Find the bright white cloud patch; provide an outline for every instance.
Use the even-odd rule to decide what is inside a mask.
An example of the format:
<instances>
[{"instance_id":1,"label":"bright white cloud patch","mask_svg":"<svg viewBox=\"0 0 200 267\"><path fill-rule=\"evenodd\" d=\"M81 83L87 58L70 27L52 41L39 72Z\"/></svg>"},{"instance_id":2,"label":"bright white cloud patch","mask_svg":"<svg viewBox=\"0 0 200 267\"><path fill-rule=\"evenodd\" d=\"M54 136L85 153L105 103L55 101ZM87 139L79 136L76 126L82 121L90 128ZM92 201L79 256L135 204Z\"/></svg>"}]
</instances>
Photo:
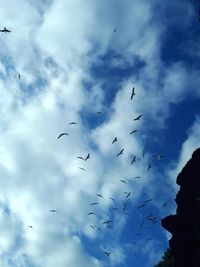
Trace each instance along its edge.
<instances>
[{"instance_id":1,"label":"bright white cloud patch","mask_svg":"<svg viewBox=\"0 0 200 267\"><path fill-rule=\"evenodd\" d=\"M1 49L0 54L0 177L1 184L0 199L0 265L7 267L25 267L30 266L43 267L86 266L90 267L119 266L126 262L127 254L124 243L130 245L132 234L127 241L125 233L132 212L142 201L145 196L154 198L154 209L161 213L160 205L164 198L157 198L159 188L155 186L162 183L160 171L155 160L145 147L151 133L168 128L166 119L172 116L170 104L178 104L189 96L195 99L199 98L198 84L199 80L196 69L190 69L182 62L165 65L161 56L163 39L167 26L160 22L156 14L156 1L108 1L56 0L39 3L28 1L15 1L12 5L7 1L2 1L0 14L2 21L11 32L7 34L1 33L0 38ZM122 77L116 84L116 89L114 93L105 87L107 83L112 82L113 76L92 75L93 66L98 66L102 72L108 67L126 69L127 64L133 69L128 77ZM183 147L178 168L183 165L193 150L198 146L199 130L199 119L197 118ZM144 251L150 267L156 261L153 242ZM135 229L146 214L140 210L138 219L130 225ZM136 95L130 100L133 84L136 89ZM117 54L118 58L109 59L109 53ZM76 157L86 157L89 152L91 157L86 161ZM166 177L170 177L171 168L164 171ZM139 121L133 121L139 114L143 115ZM104 251L111 251L111 256L105 256ZM152 140L157 140L161 137L152 135ZM60 138L60 133L69 133ZM116 136L118 141L111 144ZM116 156L124 148L122 155ZM130 134L134 129L139 132ZM141 71L138 62L143 65ZM153 167L148 171L149 163ZM78 124L69 125L70 121ZM135 155L137 162L132 162ZM113 222L103 224L109 220Z\"/></svg>"}]
</instances>

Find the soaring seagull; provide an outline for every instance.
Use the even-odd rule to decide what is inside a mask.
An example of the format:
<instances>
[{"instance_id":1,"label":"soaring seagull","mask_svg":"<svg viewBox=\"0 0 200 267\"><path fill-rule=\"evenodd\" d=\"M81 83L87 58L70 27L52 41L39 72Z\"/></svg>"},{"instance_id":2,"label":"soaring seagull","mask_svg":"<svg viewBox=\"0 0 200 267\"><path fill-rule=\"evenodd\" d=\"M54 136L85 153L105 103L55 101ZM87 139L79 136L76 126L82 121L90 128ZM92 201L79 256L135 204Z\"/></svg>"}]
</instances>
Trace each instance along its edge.
<instances>
[{"instance_id":1,"label":"soaring seagull","mask_svg":"<svg viewBox=\"0 0 200 267\"><path fill-rule=\"evenodd\" d=\"M5 26L3 30L0 30L0 32L4 32L7 33L12 31L8 30Z\"/></svg>"},{"instance_id":2,"label":"soaring seagull","mask_svg":"<svg viewBox=\"0 0 200 267\"><path fill-rule=\"evenodd\" d=\"M140 118L144 115L140 115L133 120L135 121L140 120Z\"/></svg>"},{"instance_id":3,"label":"soaring seagull","mask_svg":"<svg viewBox=\"0 0 200 267\"><path fill-rule=\"evenodd\" d=\"M21 77L20 73L19 75L18 73L18 79L22 78Z\"/></svg>"},{"instance_id":4,"label":"soaring seagull","mask_svg":"<svg viewBox=\"0 0 200 267\"><path fill-rule=\"evenodd\" d=\"M28 225L29 228L33 228L33 226L32 225Z\"/></svg>"},{"instance_id":5,"label":"soaring seagull","mask_svg":"<svg viewBox=\"0 0 200 267\"><path fill-rule=\"evenodd\" d=\"M83 157L79 156L76 158L80 159L85 160Z\"/></svg>"},{"instance_id":6,"label":"soaring seagull","mask_svg":"<svg viewBox=\"0 0 200 267\"><path fill-rule=\"evenodd\" d=\"M134 156L131 162L131 166L136 160L136 156Z\"/></svg>"},{"instance_id":7,"label":"soaring seagull","mask_svg":"<svg viewBox=\"0 0 200 267\"><path fill-rule=\"evenodd\" d=\"M48 212L57 212L57 210L53 209Z\"/></svg>"},{"instance_id":8,"label":"soaring seagull","mask_svg":"<svg viewBox=\"0 0 200 267\"><path fill-rule=\"evenodd\" d=\"M138 130L134 130L129 133L131 134L136 133Z\"/></svg>"},{"instance_id":9,"label":"soaring seagull","mask_svg":"<svg viewBox=\"0 0 200 267\"><path fill-rule=\"evenodd\" d=\"M121 156L124 150L123 148L117 155L117 158L120 154Z\"/></svg>"},{"instance_id":10,"label":"soaring seagull","mask_svg":"<svg viewBox=\"0 0 200 267\"><path fill-rule=\"evenodd\" d=\"M101 224L103 225L104 224L108 224L114 222L111 220L107 220L109 221L105 221Z\"/></svg>"},{"instance_id":11,"label":"soaring seagull","mask_svg":"<svg viewBox=\"0 0 200 267\"><path fill-rule=\"evenodd\" d=\"M88 215L94 215L94 213L93 212L89 212Z\"/></svg>"},{"instance_id":12,"label":"soaring seagull","mask_svg":"<svg viewBox=\"0 0 200 267\"><path fill-rule=\"evenodd\" d=\"M70 122L69 125L76 125L78 123L74 122Z\"/></svg>"},{"instance_id":13,"label":"soaring seagull","mask_svg":"<svg viewBox=\"0 0 200 267\"><path fill-rule=\"evenodd\" d=\"M57 140L58 139L63 136L66 135L70 135L67 133L62 133L58 136Z\"/></svg>"},{"instance_id":14,"label":"soaring seagull","mask_svg":"<svg viewBox=\"0 0 200 267\"><path fill-rule=\"evenodd\" d=\"M84 171L85 171L87 170L81 167L78 168Z\"/></svg>"},{"instance_id":15,"label":"soaring seagull","mask_svg":"<svg viewBox=\"0 0 200 267\"><path fill-rule=\"evenodd\" d=\"M110 256L111 252L106 251L105 250L104 255L109 256Z\"/></svg>"},{"instance_id":16,"label":"soaring seagull","mask_svg":"<svg viewBox=\"0 0 200 267\"><path fill-rule=\"evenodd\" d=\"M116 136L112 142L112 144L118 141L117 138Z\"/></svg>"},{"instance_id":17,"label":"soaring seagull","mask_svg":"<svg viewBox=\"0 0 200 267\"><path fill-rule=\"evenodd\" d=\"M131 192L124 192L124 195L125 193L127 198L130 196Z\"/></svg>"},{"instance_id":18,"label":"soaring seagull","mask_svg":"<svg viewBox=\"0 0 200 267\"><path fill-rule=\"evenodd\" d=\"M102 198L104 197L100 194L96 194L97 196Z\"/></svg>"},{"instance_id":19,"label":"soaring seagull","mask_svg":"<svg viewBox=\"0 0 200 267\"><path fill-rule=\"evenodd\" d=\"M90 157L90 154L89 152L85 159L86 162Z\"/></svg>"},{"instance_id":20,"label":"soaring seagull","mask_svg":"<svg viewBox=\"0 0 200 267\"><path fill-rule=\"evenodd\" d=\"M148 172L151 168L151 164L150 162L147 168L147 170Z\"/></svg>"},{"instance_id":21,"label":"soaring seagull","mask_svg":"<svg viewBox=\"0 0 200 267\"><path fill-rule=\"evenodd\" d=\"M153 156L156 160L160 160L166 156L162 155L153 155Z\"/></svg>"},{"instance_id":22,"label":"soaring seagull","mask_svg":"<svg viewBox=\"0 0 200 267\"><path fill-rule=\"evenodd\" d=\"M96 205L100 203L97 202L92 202L94 203L90 203L90 205Z\"/></svg>"},{"instance_id":23,"label":"soaring seagull","mask_svg":"<svg viewBox=\"0 0 200 267\"><path fill-rule=\"evenodd\" d=\"M131 96L131 100L132 100L134 95L135 95L135 87L133 87Z\"/></svg>"},{"instance_id":24,"label":"soaring seagull","mask_svg":"<svg viewBox=\"0 0 200 267\"><path fill-rule=\"evenodd\" d=\"M119 180L122 182L126 184L128 183L124 180Z\"/></svg>"},{"instance_id":25,"label":"soaring seagull","mask_svg":"<svg viewBox=\"0 0 200 267\"><path fill-rule=\"evenodd\" d=\"M117 29L116 27L113 32L115 33Z\"/></svg>"}]
</instances>

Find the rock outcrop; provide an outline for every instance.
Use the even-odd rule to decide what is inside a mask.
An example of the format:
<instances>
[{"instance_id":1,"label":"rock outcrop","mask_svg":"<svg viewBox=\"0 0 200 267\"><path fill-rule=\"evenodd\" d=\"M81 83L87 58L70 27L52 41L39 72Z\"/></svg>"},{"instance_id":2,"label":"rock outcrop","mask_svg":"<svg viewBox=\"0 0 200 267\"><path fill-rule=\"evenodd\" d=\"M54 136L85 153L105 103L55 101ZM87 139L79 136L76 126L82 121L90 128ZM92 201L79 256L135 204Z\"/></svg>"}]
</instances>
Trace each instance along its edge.
<instances>
[{"instance_id":1,"label":"rock outcrop","mask_svg":"<svg viewBox=\"0 0 200 267\"><path fill-rule=\"evenodd\" d=\"M175 260L174 267L200 267L200 148L193 153L191 160L189 160L180 173L177 178L177 184L181 187L177 195L175 200L177 204L177 208L176 215L171 215L167 217L162 220L162 226L172 234L172 237L169 242L170 247Z\"/></svg>"}]
</instances>

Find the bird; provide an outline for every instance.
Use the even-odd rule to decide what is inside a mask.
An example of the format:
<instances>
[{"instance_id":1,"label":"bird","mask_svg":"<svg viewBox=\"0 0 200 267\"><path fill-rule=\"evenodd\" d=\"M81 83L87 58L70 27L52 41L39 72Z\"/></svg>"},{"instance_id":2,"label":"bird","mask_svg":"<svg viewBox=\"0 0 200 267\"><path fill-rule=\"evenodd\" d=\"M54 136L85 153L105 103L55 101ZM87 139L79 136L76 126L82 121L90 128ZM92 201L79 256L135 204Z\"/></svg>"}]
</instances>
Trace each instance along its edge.
<instances>
[{"instance_id":1,"label":"bird","mask_svg":"<svg viewBox=\"0 0 200 267\"><path fill-rule=\"evenodd\" d=\"M63 136L66 135L70 135L67 133L62 133L58 136L57 140L58 139Z\"/></svg>"},{"instance_id":2,"label":"bird","mask_svg":"<svg viewBox=\"0 0 200 267\"><path fill-rule=\"evenodd\" d=\"M74 125L78 123L75 122L70 122L69 125Z\"/></svg>"},{"instance_id":3,"label":"bird","mask_svg":"<svg viewBox=\"0 0 200 267\"><path fill-rule=\"evenodd\" d=\"M133 87L131 96L131 100L132 100L134 95L135 95L135 87Z\"/></svg>"},{"instance_id":4,"label":"bird","mask_svg":"<svg viewBox=\"0 0 200 267\"><path fill-rule=\"evenodd\" d=\"M107 220L109 221L105 221L101 224L104 225L102 224L107 224L112 223L112 220Z\"/></svg>"},{"instance_id":5,"label":"bird","mask_svg":"<svg viewBox=\"0 0 200 267\"><path fill-rule=\"evenodd\" d=\"M142 155L143 159L144 158L146 153L145 150L143 150Z\"/></svg>"},{"instance_id":6,"label":"bird","mask_svg":"<svg viewBox=\"0 0 200 267\"><path fill-rule=\"evenodd\" d=\"M92 202L94 203L90 203L90 205L96 205L100 203L97 202Z\"/></svg>"},{"instance_id":7,"label":"bird","mask_svg":"<svg viewBox=\"0 0 200 267\"><path fill-rule=\"evenodd\" d=\"M103 113L100 111L95 112L100 115L101 114Z\"/></svg>"},{"instance_id":8,"label":"bird","mask_svg":"<svg viewBox=\"0 0 200 267\"><path fill-rule=\"evenodd\" d=\"M129 133L132 134L138 132L138 130L134 130Z\"/></svg>"},{"instance_id":9,"label":"bird","mask_svg":"<svg viewBox=\"0 0 200 267\"><path fill-rule=\"evenodd\" d=\"M105 255L109 257L111 253L112 252L105 251L104 254Z\"/></svg>"},{"instance_id":10,"label":"bird","mask_svg":"<svg viewBox=\"0 0 200 267\"><path fill-rule=\"evenodd\" d=\"M112 142L112 144L118 141L117 138L116 136Z\"/></svg>"},{"instance_id":11,"label":"bird","mask_svg":"<svg viewBox=\"0 0 200 267\"><path fill-rule=\"evenodd\" d=\"M93 212L89 212L88 215L94 215L94 213Z\"/></svg>"},{"instance_id":12,"label":"bird","mask_svg":"<svg viewBox=\"0 0 200 267\"><path fill-rule=\"evenodd\" d=\"M90 225L91 228L95 230L95 227L92 225Z\"/></svg>"},{"instance_id":13,"label":"bird","mask_svg":"<svg viewBox=\"0 0 200 267\"><path fill-rule=\"evenodd\" d=\"M122 182L126 184L128 183L124 180L119 180Z\"/></svg>"},{"instance_id":14,"label":"bird","mask_svg":"<svg viewBox=\"0 0 200 267\"><path fill-rule=\"evenodd\" d=\"M19 75L18 73L18 79L22 78L21 77L20 73Z\"/></svg>"},{"instance_id":15,"label":"bird","mask_svg":"<svg viewBox=\"0 0 200 267\"><path fill-rule=\"evenodd\" d=\"M167 206L167 202L165 202L162 206L163 208Z\"/></svg>"},{"instance_id":16,"label":"bird","mask_svg":"<svg viewBox=\"0 0 200 267\"><path fill-rule=\"evenodd\" d=\"M131 162L131 166L136 160L136 156L134 156Z\"/></svg>"},{"instance_id":17,"label":"bird","mask_svg":"<svg viewBox=\"0 0 200 267\"><path fill-rule=\"evenodd\" d=\"M124 202L123 211L124 213L126 209L127 208L127 204L125 203Z\"/></svg>"},{"instance_id":18,"label":"bird","mask_svg":"<svg viewBox=\"0 0 200 267\"><path fill-rule=\"evenodd\" d=\"M104 197L100 194L96 194L97 196L102 198Z\"/></svg>"},{"instance_id":19,"label":"bird","mask_svg":"<svg viewBox=\"0 0 200 267\"><path fill-rule=\"evenodd\" d=\"M87 170L81 167L78 168L84 171L85 171Z\"/></svg>"},{"instance_id":20,"label":"bird","mask_svg":"<svg viewBox=\"0 0 200 267\"><path fill-rule=\"evenodd\" d=\"M53 209L48 212L57 212L57 210Z\"/></svg>"},{"instance_id":21,"label":"bird","mask_svg":"<svg viewBox=\"0 0 200 267\"><path fill-rule=\"evenodd\" d=\"M147 170L148 172L151 168L151 164L150 162L147 168Z\"/></svg>"},{"instance_id":22,"label":"bird","mask_svg":"<svg viewBox=\"0 0 200 267\"><path fill-rule=\"evenodd\" d=\"M124 195L125 193L127 198L130 196L131 192L124 192Z\"/></svg>"},{"instance_id":23,"label":"bird","mask_svg":"<svg viewBox=\"0 0 200 267\"><path fill-rule=\"evenodd\" d=\"M79 156L77 158L84 160L85 160L83 157Z\"/></svg>"},{"instance_id":24,"label":"bird","mask_svg":"<svg viewBox=\"0 0 200 267\"><path fill-rule=\"evenodd\" d=\"M32 225L28 225L29 228L33 228L33 226Z\"/></svg>"},{"instance_id":25,"label":"bird","mask_svg":"<svg viewBox=\"0 0 200 267\"><path fill-rule=\"evenodd\" d=\"M166 156L162 155L153 155L153 156L156 160L160 160Z\"/></svg>"},{"instance_id":26,"label":"bird","mask_svg":"<svg viewBox=\"0 0 200 267\"><path fill-rule=\"evenodd\" d=\"M117 155L117 158L120 154L121 156L124 150L123 148Z\"/></svg>"},{"instance_id":27,"label":"bird","mask_svg":"<svg viewBox=\"0 0 200 267\"><path fill-rule=\"evenodd\" d=\"M134 177L134 179L138 179L142 177L139 176L135 176L137 177Z\"/></svg>"},{"instance_id":28,"label":"bird","mask_svg":"<svg viewBox=\"0 0 200 267\"><path fill-rule=\"evenodd\" d=\"M108 199L110 199L115 202L117 201L113 198L111 197Z\"/></svg>"},{"instance_id":29,"label":"bird","mask_svg":"<svg viewBox=\"0 0 200 267\"><path fill-rule=\"evenodd\" d=\"M135 121L140 120L140 118L144 115L140 115L133 120Z\"/></svg>"},{"instance_id":30,"label":"bird","mask_svg":"<svg viewBox=\"0 0 200 267\"><path fill-rule=\"evenodd\" d=\"M88 153L88 154L84 160L87 161L90 157L90 153Z\"/></svg>"},{"instance_id":31,"label":"bird","mask_svg":"<svg viewBox=\"0 0 200 267\"><path fill-rule=\"evenodd\" d=\"M0 32L4 32L7 33L12 31L8 30L5 26L3 30L0 30Z\"/></svg>"},{"instance_id":32,"label":"bird","mask_svg":"<svg viewBox=\"0 0 200 267\"><path fill-rule=\"evenodd\" d=\"M117 29L116 27L113 32L115 33Z\"/></svg>"}]
</instances>

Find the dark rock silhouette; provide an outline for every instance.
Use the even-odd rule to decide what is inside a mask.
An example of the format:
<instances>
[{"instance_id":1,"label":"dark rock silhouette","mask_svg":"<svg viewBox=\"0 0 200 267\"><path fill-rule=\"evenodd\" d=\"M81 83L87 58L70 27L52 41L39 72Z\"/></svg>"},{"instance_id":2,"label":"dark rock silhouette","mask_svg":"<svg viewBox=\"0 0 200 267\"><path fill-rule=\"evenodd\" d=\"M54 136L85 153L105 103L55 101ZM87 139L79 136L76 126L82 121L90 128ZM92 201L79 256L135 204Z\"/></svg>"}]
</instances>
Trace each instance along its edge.
<instances>
[{"instance_id":1,"label":"dark rock silhouette","mask_svg":"<svg viewBox=\"0 0 200 267\"><path fill-rule=\"evenodd\" d=\"M187 163L177 177L177 184L181 187L177 195L175 200L177 204L177 208L176 215L171 215L167 217L162 220L162 226L172 234L172 238L168 241L174 258L174 267L200 267L200 147L192 155L192 157Z\"/></svg>"}]
</instances>

